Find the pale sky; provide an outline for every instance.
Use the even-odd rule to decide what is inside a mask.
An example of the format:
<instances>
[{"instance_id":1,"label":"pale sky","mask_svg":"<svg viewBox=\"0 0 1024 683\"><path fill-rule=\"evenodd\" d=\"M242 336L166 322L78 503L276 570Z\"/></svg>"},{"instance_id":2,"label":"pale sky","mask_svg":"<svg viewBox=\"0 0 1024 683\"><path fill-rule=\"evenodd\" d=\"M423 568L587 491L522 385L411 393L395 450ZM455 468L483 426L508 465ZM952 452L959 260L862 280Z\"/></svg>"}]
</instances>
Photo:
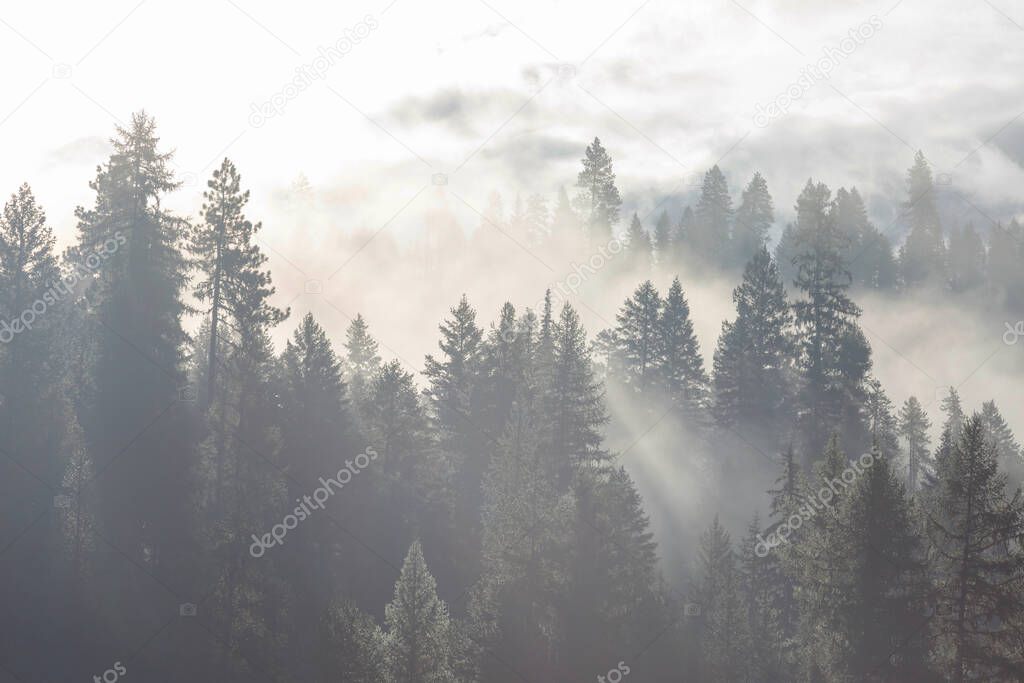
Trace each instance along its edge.
<instances>
[{"instance_id":1,"label":"pale sky","mask_svg":"<svg viewBox=\"0 0 1024 683\"><path fill-rule=\"evenodd\" d=\"M141 107L153 114L187 184L173 201L185 212L195 209L201 184L224 153L234 158L254 196L254 206L304 172L317 190L337 198L337 229L380 227L438 172L448 173L451 190L481 210L491 189L553 194L559 184L571 185L585 143L597 134L612 153L627 206L644 212L719 159L736 195L754 169L763 171L783 215L788 212L803 181L811 174L833 186L857 184L870 200L879 223L918 147L982 210L1003 216L1017 210L1024 179L1024 90L1024 3L1019 0L845 2L837 6L801 1L621 2L458 0L436 3L396 0L335 3L234 0L110 1L7 3L0 7L0 59L8 66L0 99L0 195L27 179L37 191L62 239L71 235L73 205L90 200L87 184L115 123ZM364 21L375 27L314 82L259 127L250 126L251 105L268 100L324 48ZM875 16L875 33L839 60L829 77L813 80L783 115L761 128L754 124L754 112L799 79L802 71ZM415 230L416 206L388 229ZM456 214L469 227L479 222L460 201ZM268 223L266 240L277 237Z\"/></svg>"}]
</instances>

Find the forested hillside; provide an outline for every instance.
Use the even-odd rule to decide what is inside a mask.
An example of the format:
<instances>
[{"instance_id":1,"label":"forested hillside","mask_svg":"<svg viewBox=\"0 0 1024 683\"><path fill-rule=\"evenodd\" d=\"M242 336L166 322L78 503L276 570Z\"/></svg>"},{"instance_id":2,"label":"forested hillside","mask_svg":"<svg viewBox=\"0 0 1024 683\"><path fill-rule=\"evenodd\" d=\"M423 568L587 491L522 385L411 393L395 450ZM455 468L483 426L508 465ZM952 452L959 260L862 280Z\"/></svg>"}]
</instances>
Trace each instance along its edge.
<instances>
[{"instance_id":1,"label":"forested hillside","mask_svg":"<svg viewBox=\"0 0 1024 683\"><path fill-rule=\"evenodd\" d=\"M153 118L141 112L116 133L90 184L94 201L76 210L77 238L61 254L44 210L27 184L11 190L0 221L0 682L102 680L247 682L683 681L687 683L1024 681L1024 453L994 400L967 406L954 385L938 396L910 396L876 376L860 299L901 301L923 291L1014 319L1024 298L1024 230L1019 223L947 224L935 200L937 181L924 154L909 160L899 234L874 225L856 187L832 189L815 175L794 200L793 221L780 226L768 179L756 172L743 187L729 187L722 168L708 169L693 205L673 216L664 207L626 216L611 156L598 139L582 144L580 173L547 196L517 197L506 212L493 200L461 257L501 272L538 259L554 272L496 310L481 310L464 295L434 329L405 329L407 335L437 339L434 352L411 363L392 352L360 311L335 338L313 314L297 314L277 296L258 217L252 213L244 170L225 158L203 183L201 211L182 216L165 208L170 194L184 191ZM735 288L715 346L701 348L687 291L709 277L731 277ZM634 459L642 447L644 459L685 475L686 486L657 503L683 514L654 528ZM590 309L610 281L626 280L633 290L607 321ZM640 446L658 428L657 447ZM585 330L581 315L604 325Z\"/></svg>"}]
</instances>

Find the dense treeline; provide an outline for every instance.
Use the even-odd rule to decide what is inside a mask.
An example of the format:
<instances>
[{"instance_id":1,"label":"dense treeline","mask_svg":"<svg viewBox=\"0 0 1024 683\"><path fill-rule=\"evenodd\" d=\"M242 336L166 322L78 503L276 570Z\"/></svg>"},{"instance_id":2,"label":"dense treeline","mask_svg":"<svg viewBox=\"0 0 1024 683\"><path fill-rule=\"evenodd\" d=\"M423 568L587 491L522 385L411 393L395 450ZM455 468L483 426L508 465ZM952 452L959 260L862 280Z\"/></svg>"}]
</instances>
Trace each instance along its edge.
<instances>
[{"instance_id":1,"label":"dense treeline","mask_svg":"<svg viewBox=\"0 0 1024 683\"><path fill-rule=\"evenodd\" d=\"M96 170L94 206L77 210L78 241L59 256L46 217L26 184L10 198L0 219L0 382L3 605L0 674L16 681L85 680L111 670L144 680L377 682L558 680L773 681L1012 681L1024 678L1024 464L1020 447L993 401L970 413L952 387L942 404L941 439L932 445L930 417L913 396L897 411L876 377L851 290L933 286L959 291L988 286L1012 301L1022 293L1020 225L992 230L988 247L970 225L945 236L933 201L931 172L920 154L908 175L908 237L898 253L869 221L859 192L808 181L773 255L767 245L775 214L766 179L755 173L735 210L721 170L708 170L698 202L674 223L663 213L650 232L635 214L619 243L621 199L610 158L597 139L587 148L572 200L564 189L551 212L539 196L517 203L509 218L493 207L484 220L545 254L587 258L602 246L616 245L586 287L615 271L641 281L606 328L589 340L576 308L550 289L535 309L504 305L486 329L465 296L440 323L438 349L419 369L384 359L364 317L351 320L339 354L312 314L296 322L271 302L275 291L239 170L226 158L208 182L199 216L190 220L165 210L162 199L178 187L150 117L140 113L114 137L111 157ZM668 582L639 490L610 443L634 443L663 420L680 439L668 458L684 460L713 508L762 509L738 535L715 517L692 546L684 582ZM710 265L743 270L710 362L701 355L685 290L685 273ZM736 502L727 492L738 480L765 482L763 500ZM295 327L283 350L274 349L270 333L284 323Z\"/></svg>"}]
</instances>

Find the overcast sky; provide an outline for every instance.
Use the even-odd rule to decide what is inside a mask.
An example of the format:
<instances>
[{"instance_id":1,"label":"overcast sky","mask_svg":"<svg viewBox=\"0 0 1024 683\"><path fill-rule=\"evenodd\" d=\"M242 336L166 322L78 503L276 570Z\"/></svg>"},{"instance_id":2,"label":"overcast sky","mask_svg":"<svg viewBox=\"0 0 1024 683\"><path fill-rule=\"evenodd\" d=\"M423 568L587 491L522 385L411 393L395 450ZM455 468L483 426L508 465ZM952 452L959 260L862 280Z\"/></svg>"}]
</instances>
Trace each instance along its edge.
<instances>
[{"instance_id":1,"label":"overcast sky","mask_svg":"<svg viewBox=\"0 0 1024 683\"><path fill-rule=\"evenodd\" d=\"M643 214L668 195L680 194L711 164L720 160L736 194L755 168L765 173L783 218L808 175L834 186L856 184L868 196L878 223L902 191L902 174L918 148L981 210L1001 217L1016 209L1024 179L1024 96L1024 4L1018 0L863 2L826 3L795 1L623 2L468 0L321 3L236 0L6 3L0 11L0 58L7 67L0 102L0 192L7 194L26 179L35 187L63 239L71 235L73 205L90 200L87 184L115 123L141 107L153 114L187 184L174 200L186 212L197 206L200 185L225 153L235 159L258 204L303 172L318 192L333 200L338 230L380 227L439 172L449 175L449 190L481 210L491 189L553 194L559 184L571 185L585 143L596 134L612 153L626 204ZM340 37L363 34L304 90L290 93L272 116L254 117L252 109L271 99ZM413 231L429 203L450 205L460 222L476 225L471 209L440 190L421 194L387 229ZM787 90L798 95L778 117L756 120L756 113ZM829 77L804 70L832 54ZM866 24L868 38L847 39ZM268 222L266 240L279 238Z\"/></svg>"}]
</instances>

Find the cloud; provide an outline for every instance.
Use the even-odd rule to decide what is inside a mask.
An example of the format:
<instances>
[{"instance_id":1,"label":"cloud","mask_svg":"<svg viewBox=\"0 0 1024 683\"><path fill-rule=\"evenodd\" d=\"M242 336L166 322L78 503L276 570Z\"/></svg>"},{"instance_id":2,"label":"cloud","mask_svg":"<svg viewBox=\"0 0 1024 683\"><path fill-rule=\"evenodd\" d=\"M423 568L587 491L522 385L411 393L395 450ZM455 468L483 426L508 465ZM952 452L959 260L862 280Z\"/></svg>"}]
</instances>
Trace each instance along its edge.
<instances>
[{"instance_id":1,"label":"cloud","mask_svg":"<svg viewBox=\"0 0 1024 683\"><path fill-rule=\"evenodd\" d=\"M45 158L45 165L49 167L70 164L76 164L88 163L93 164L109 155L111 148L109 139L99 136L88 136L79 138L48 151Z\"/></svg>"}]
</instances>

